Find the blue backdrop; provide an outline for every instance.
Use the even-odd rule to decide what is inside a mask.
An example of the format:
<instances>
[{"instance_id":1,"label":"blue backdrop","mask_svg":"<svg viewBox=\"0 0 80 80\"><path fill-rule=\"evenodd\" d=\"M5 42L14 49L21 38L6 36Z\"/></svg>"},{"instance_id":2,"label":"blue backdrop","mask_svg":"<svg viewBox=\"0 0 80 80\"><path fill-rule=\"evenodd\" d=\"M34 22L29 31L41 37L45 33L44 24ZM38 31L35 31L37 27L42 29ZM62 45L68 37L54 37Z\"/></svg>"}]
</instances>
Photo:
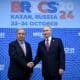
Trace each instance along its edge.
<instances>
[{"instance_id":1,"label":"blue backdrop","mask_svg":"<svg viewBox=\"0 0 80 80\"><path fill-rule=\"evenodd\" d=\"M43 39L42 33L42 29L44 25L49 25L52 27L53 31L52 35L55 37L58 37L62 39L63 43L65 48L64 48L66 56L66 68L65 72L63 76L63 80L80 80L80 22L79 24L80 18L80 0L74 0L74 3L73 0L53 0L18 0L0 0L0 36L0 80L8 80L7 75L7 74L9 63L8 46L9 42L10 42L16 39L16 28L20 28L21 27L25 28L26 32L26 39L31 45L33 54L33 58L35 57L38 43ZM31 80L43 80L41 70L41 61L34 69L34 71L32 75Z\"/></svg>"}]
</instances>

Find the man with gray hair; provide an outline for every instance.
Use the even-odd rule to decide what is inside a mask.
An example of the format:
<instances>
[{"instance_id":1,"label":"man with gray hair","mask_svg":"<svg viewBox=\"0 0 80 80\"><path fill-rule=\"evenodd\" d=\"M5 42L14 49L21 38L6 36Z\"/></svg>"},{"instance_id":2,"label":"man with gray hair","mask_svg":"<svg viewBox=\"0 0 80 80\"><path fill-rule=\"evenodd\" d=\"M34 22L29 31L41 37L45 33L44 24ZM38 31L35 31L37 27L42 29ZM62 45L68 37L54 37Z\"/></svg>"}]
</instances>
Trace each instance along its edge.
<instances>
[{"instance_id":1,"label":"man with gray hair","mask_svg":"<svg viewBox=\"0 0 80 80\"><path fill-rule=\"evenodd\" d=\"M29 62L33 61L32 60L32 52L31 47L29 43L25 41L25 30L22 28L18 28L20 29L17 29L16 33L17 39L16 40L11 42L9 45L9 49L10 63L8 72L8 76L9 80L30 80L30 77L33 70L32 68L29 68L28 63Z\"/></svg>"},{"instance_id":2,"label":"man with gray hair","mask_svg":"<svg viewBox=\"0 0 80 80\"><path fill-rule=\"evenodd\" d=\"M61 80L61 77L64 72L65 68L65 55L64 48L62 42L63 41L59 38L56 38L52 37L51 33L52 31L51 27L47 26L46 25L43 29L43 32L44 40L39 43L38 45L37 54L34 61L29 63L30 68L32 65L32 67L36 65L41 59L42 61L42 74L44 78L44 80Z\"/></svg>"}]
</instances>

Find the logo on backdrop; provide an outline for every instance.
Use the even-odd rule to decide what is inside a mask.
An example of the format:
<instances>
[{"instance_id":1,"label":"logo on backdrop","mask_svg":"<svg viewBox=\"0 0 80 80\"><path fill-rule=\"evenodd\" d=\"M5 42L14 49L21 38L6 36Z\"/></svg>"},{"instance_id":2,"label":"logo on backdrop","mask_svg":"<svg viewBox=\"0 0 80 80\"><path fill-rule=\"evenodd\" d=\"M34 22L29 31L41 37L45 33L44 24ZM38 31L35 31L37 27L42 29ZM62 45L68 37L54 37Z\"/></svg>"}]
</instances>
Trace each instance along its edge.
<instances>
[{"instance_id":1,"label":"logo on backdrop","mask_svg":"<svg viewBox=\"0 0 80 80\"><path fill-rule=\"evenodd\" d=\"M74 7L74 4L71 2L63 2L49 1L37 1L35 4L34 1L32 5L32 2L28 1L11 1L11 26L29 26L27 27L32 26L39 26L48 25L55 26L59 26L59 18L60 20L73 19L74 17L73 11Z\"/></svg>"}]
</instances>

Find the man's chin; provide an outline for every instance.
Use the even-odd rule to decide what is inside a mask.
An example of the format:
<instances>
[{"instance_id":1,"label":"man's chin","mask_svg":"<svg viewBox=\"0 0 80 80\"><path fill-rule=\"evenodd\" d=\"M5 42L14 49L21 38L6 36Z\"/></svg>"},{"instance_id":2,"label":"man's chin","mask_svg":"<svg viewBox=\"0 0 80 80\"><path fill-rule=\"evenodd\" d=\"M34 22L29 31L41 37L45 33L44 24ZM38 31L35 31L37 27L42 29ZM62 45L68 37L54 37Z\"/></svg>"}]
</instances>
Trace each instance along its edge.
<instances>
[{"instance_id":1,"label":"man's chin","mask_svg":"<svg viewBox=\"0 0 80 80\"><path fill-rule=\"evenodd\" d=\"M20 39L22 40L18 40L22 42L23 41L25 40Z\"/></svg>"},{"instance_id":2,"label":"man's chin","mask_svg":"<svg viewBox=\"0 0 80 80\"><path fill-rule=\"evenodd\" d=\"M45 38L48 38L50 36L45 36Z\"/></svg>"}]
</instances>

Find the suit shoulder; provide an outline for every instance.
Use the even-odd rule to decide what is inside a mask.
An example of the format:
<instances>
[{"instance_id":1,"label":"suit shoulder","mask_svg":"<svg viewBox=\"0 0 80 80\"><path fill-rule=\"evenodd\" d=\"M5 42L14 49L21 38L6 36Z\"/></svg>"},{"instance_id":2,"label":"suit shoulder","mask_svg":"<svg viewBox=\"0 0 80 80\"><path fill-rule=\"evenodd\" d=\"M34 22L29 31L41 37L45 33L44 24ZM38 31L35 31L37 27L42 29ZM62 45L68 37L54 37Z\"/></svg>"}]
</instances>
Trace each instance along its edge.
<instances>
[{"instance_id":1,"label":"suit shoulder","mask_svg":"<svg viewBox=\"0 0 80 80\"><path fill-rule=\"evenodd\" d=\"M9 43L9 45L13 45L17 42L15 41L13 41Z\"/></svg>"},{"instance_id":2,"label":"suit shoulder","mask_svg":"<svg viewBox=\"0 0 80 80\"><path fill-rule=\"evenodd\" d=\"M61 42L61 39L59 38L51 38L54 40L60 40Z\"/></svg>"},{"instance_id":3,"label":"suit shoulder","mask_svg":"<svg viewBox=\"0 0 80 80\"><path fill-rule=\"evenodd\" d=\"M43 40L39 42L39 44L43 44L44 42L44 40Z\"/></svg>"},{"instance_id":4,"label":"suit shoulder","mask_svg":"<svg viewBox=\"0 0 80 80\"><path fill-rule=\"evenodd\" d=\"M24 42L27 44L25 45L31 46L29 42Z\"/></svg>"}]
</instances>

